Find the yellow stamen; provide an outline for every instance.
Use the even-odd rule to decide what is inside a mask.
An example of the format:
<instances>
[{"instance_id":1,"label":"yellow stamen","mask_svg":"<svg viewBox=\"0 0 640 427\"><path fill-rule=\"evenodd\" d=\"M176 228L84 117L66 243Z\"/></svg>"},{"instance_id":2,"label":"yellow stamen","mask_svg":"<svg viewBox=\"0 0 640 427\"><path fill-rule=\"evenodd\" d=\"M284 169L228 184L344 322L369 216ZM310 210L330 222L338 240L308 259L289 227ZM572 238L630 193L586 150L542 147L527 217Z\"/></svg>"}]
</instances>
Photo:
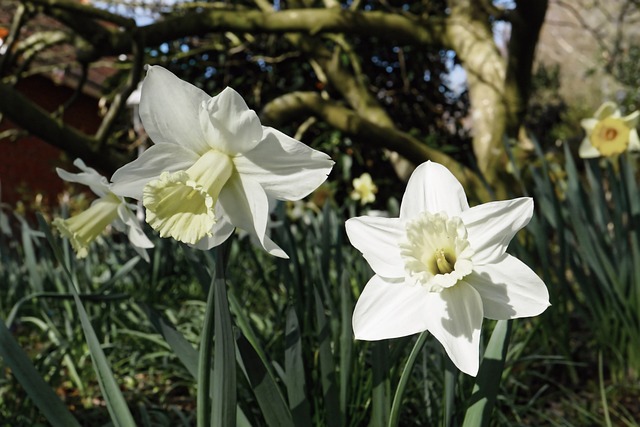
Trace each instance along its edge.
<instances>
[{"instance_id":1,"label":"yellow stamen","mask_svg":"<svg viewBox=\"0 0 640 427\"><path fill-rule=\"evenodd\" d=\"M607 117L596 124L589 137L592 144L603 156L609 156L624 153L627 149L630 139L630 128L619 118Z\"/></svg>"},{"instance_id":2,"label":"yellow stamen","mask_svg":"<svg viewBox=\"0 0 640 427\"><path fill-rule=\"evenodd\" d=\"M434 255L435 259L436 271L434 274L447 274L453 272L454 268L448 260L444 250L441 249L437 249ZM453 262L455 265L455 260Z\"/></svg>"}]
</instances>

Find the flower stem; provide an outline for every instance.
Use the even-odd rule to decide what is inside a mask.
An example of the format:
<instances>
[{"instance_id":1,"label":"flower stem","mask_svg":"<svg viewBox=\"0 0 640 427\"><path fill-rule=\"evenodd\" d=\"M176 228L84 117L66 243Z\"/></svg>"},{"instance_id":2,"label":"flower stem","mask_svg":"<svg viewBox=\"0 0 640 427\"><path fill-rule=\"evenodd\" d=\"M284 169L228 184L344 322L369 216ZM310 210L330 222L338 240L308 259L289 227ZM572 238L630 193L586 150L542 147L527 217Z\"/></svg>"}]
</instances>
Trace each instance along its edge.
<instances>
[{"instance_id":1,"label":"flower stem","mask_svg":"<svg viewBox=\"0 0 640 427\"><path fill-rule=\"evenodd\" d=\"M210 423L211 402L210 397L211 365L212 357L214 318L215 311L214 306L214 287L215 277L209 287L204 322L202 331L198 363L197 396L197 427L208 427Z\"/></svg>"},{"instance_id":2,"label":"flower stem","mask_svg":"<svg viewBox=\"0 0 640 427\"><path fill-rule=\"evenodd\" d=\"M398 425L400 412L402 405L402 401L407 384L413 370L417 357L420 353L430 332L426 331L420 334L409 356L401 374L400 379L397 386L392 405L389 420L389 427L394 427Z\"/></svg>"}]
</instances>

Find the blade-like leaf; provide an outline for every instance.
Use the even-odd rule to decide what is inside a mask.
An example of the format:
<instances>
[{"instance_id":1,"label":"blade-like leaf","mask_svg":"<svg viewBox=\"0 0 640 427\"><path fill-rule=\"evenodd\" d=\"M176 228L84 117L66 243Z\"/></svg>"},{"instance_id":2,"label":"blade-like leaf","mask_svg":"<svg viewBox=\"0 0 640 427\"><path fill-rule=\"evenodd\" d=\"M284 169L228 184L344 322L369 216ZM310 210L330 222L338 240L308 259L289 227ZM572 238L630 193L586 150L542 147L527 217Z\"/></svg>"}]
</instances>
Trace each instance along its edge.
<instances>
[{"instance_id":1,"label":"blade-like leaf","mask_svg":"<svg viewBox=\"0 0 640 427\"><path fill-rule=\"evenodd\" d=\"M509 344L512 320L501 320L497 322L486 349L484 355L476 380L465 415L463 427L472 427L487 426L489 422L491 413L493 409L499 389L500 382Z\"/></svg>"},{"instance_id":2,"label":"blade-like leaf","mask_svg":"<svg viewBox=\"0 0 640 427\"><path fill-rule=\"evenodd\" d=\"M293 306L290 306L287 311L285 337L285 380L289 405L293 419L296 425L311 425L311 421L310 408L305 389L306 388L305 369L303 361L302 347L299 322Z\"/></svg>"},{"instance_id":3,"label":"blade-like leaf","mask_svg":"<svg viewBox=\"0 0 640 427\"><path fill-rule=\"evenodd\" d=\"M74 298L87 344L89 349L100 387L107 405L107 407L114 425L119 426L135 426L134 420L112 372L108 362L82 303L80 299L72 276L62 259L60 249L53 238L50 228L42 216L38 214L37 216L41 228L44 232L52 248L57 260L64 270L68 277L70 291Z\"/></svg>"},{"instance_id":4,"label":"blade-like leaf","mask_svg":"<svg viewBox=\"0 0 640 427\"><path fill-rule=\"evenodd\" d=\"M236 364L235 343L232 322L226 288L226 281L224 275L224 245L217 247L216 266L216 276L212 285L215 293L215 349L214 356L213 391L211 417L213 427L225 427L234 425L236 418L237 389L236 384Z\"/></svg>"},{"instance_id":5,"label":"blade-like leaf","mask_svg":"<svg viewBox=\"0 0 640 427\"><path fill-rule=\"evenodd\" d=\"M18 381L23 386L29 397L53 426L60 427L72 427L80 425L53 390L43 379L32 363L28 356L22 349L14 339L2 320L0 320L0 356L4 361Z\"/></svg>"}]
</instances>

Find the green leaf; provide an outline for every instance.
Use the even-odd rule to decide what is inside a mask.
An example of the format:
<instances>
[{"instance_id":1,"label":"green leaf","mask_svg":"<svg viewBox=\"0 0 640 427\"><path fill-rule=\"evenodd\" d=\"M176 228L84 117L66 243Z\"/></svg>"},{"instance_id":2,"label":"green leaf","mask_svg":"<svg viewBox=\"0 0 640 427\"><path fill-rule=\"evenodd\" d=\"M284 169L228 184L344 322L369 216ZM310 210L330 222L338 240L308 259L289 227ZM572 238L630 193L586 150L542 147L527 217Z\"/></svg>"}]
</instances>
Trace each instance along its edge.
<instances>
[{"instance_id":1,"label":"green leaf","mask_svg":"<svg viewBox=\"0 0 640 427\"><path fill-rule=\"evenodd\" d=\"M226 288L226 281L224 275L224 251L227 246L223 245L216 248L216 276L212 285L215 293L215 350L214 355L213 390L211 418L213 427L225 427L234 425L236 420L236 404L237 398L236 375L236 364L235 343L232 322Z\"/></svg>"},{"instance_id":2,"label":"green leaf","mask_svg":"<svg viewBox=\"0 0 640 427\"><path fill-rule=\"evenodd\" d=\"M238 327L242 330L242 335L236 340L239 353L238 361L254 393L259 406L267 424L273 427L294 427L293 417L279 387L274 373L263 349L261 348L247 317L239 305L234 295L230 292L229 297L230 306L237 320Z\"/></svg>"},{"instance_id":3,"label":"green leaf","mask_svg":"<svg viewBox=\"0 0 640 427\"><path fill-rule=\"evenodd\" d=\"M335 369L335 365L331 348L331 331L324 312L324 308L319 293L314 286L315 309L317 329L317 338L319 341L319 354L321 381L325 406L327 417L326 421L328 426L337 426L342 425L343 414L340 413L339 396L336 382Z\"/></svg>"},{"instance_id":4,"label":"green leaf","mask_svg":"<svg viewBox=\"0 0 640 427\"><path fill-rule=\"evenodd\" d=\"M465 415L463 427L470 427L487 426L495 403L499 388L508 348L510 337L512 322L511 320L498 320L486 349L484 355L476 380Z\"/></svg>"},{"instance_id":5,"label":"green leaf","mask_svg":"<svg viewBox=\"0 0 640 427\"><path fill-rule=\"evenodd\" d=\"M58 427L72 427L80 425L53 390L43 379L32 363L28 356L17 343L2 320L0 320L0 356L4 361L18 381L23 386L29 397L53 426Z\"/></svg>"},{"instance_id":6,"label":"green leaf","mask_svg":"<svg viewBox=\"0 0 640 427\"><path fill-rule=\"evenodd\" d=\"M258 354L249 341L242 334L237 340L237 347L241 356L240 365L254 393L267 425L274 427L291 427L295 426L292 416L279 388L276 382Z\"/></svg>"},{"instance_id":7,"label":"green leaf","mask_svg":"<svg viewBox=\"0 0 640 427\"><path fill-rule=\"evenodd\" d=\"M305 369L303 361L299 322L293 306L289 306L287 311L285 331L285 381L291 414L296 425L311 425L310 407L305 390L306 386L305 373Z\"/></svg>"},{"instance_id":8,"label":"green leaf","mask_svg":"<svg viewBox=\"0 0 640 427\"><path fill-rule=\"evenodd\" d=\"M84 333L89 349L100 387L107 405L107 407L114 425L119 426L130 426L135 427L135 423L130 411L115 379L108 362L82 303L77 292L76 285L70 272L63 260L60 249L53 238L51 231L48 225L41 215L37 214L40 227L44 232L53 250L55 257L62 267L68 277L70 291L74 298Z\"/></svg>"},{"instance_id":9,"label":"green leaf","mask_svg":"<svg viewBox=\"0 0 640 427\"><path fill-rule=\"evenodd\" d=\"M390 390L389 371L390 367L389 360L389 349L387 340L372 342L372 371L373 379L372 404L371 427L387 426L390 414Z\"/></svg>"}]
</instances>

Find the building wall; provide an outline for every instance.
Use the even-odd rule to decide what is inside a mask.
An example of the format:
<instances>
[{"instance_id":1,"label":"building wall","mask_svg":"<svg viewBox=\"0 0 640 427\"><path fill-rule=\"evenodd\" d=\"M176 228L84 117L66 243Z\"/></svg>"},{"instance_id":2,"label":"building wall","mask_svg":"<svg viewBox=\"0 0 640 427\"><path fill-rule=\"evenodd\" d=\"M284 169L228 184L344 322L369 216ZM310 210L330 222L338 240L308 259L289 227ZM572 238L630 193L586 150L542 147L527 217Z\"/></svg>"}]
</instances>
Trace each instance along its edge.
<instances>
[{"instance_id":1,"label":"building wall","mask_svg":"<svg viewBox=\"0 0 640 427\"><path fill-rule=\"evenodd\" d=\"M14 141L0 140L0 200L13 206L20 200L29 206L38 198L43 203L49 206L56 206L58 202L57 197L64 189L64 183L55 172L56 166L73 171L72 159L68 159L60 150L36 137L27 136ZM68 87L56 84L48 78L36 75L23 80L18 84L17 89L47 111L52 111L62 104L72 96L73 90ZM97 99L81 94L63 116L65 122L83 132L91 134L97 130L100 122ZM6 118L0 124L0 132L13 126Z\"/></svg>"}]
</instances>

